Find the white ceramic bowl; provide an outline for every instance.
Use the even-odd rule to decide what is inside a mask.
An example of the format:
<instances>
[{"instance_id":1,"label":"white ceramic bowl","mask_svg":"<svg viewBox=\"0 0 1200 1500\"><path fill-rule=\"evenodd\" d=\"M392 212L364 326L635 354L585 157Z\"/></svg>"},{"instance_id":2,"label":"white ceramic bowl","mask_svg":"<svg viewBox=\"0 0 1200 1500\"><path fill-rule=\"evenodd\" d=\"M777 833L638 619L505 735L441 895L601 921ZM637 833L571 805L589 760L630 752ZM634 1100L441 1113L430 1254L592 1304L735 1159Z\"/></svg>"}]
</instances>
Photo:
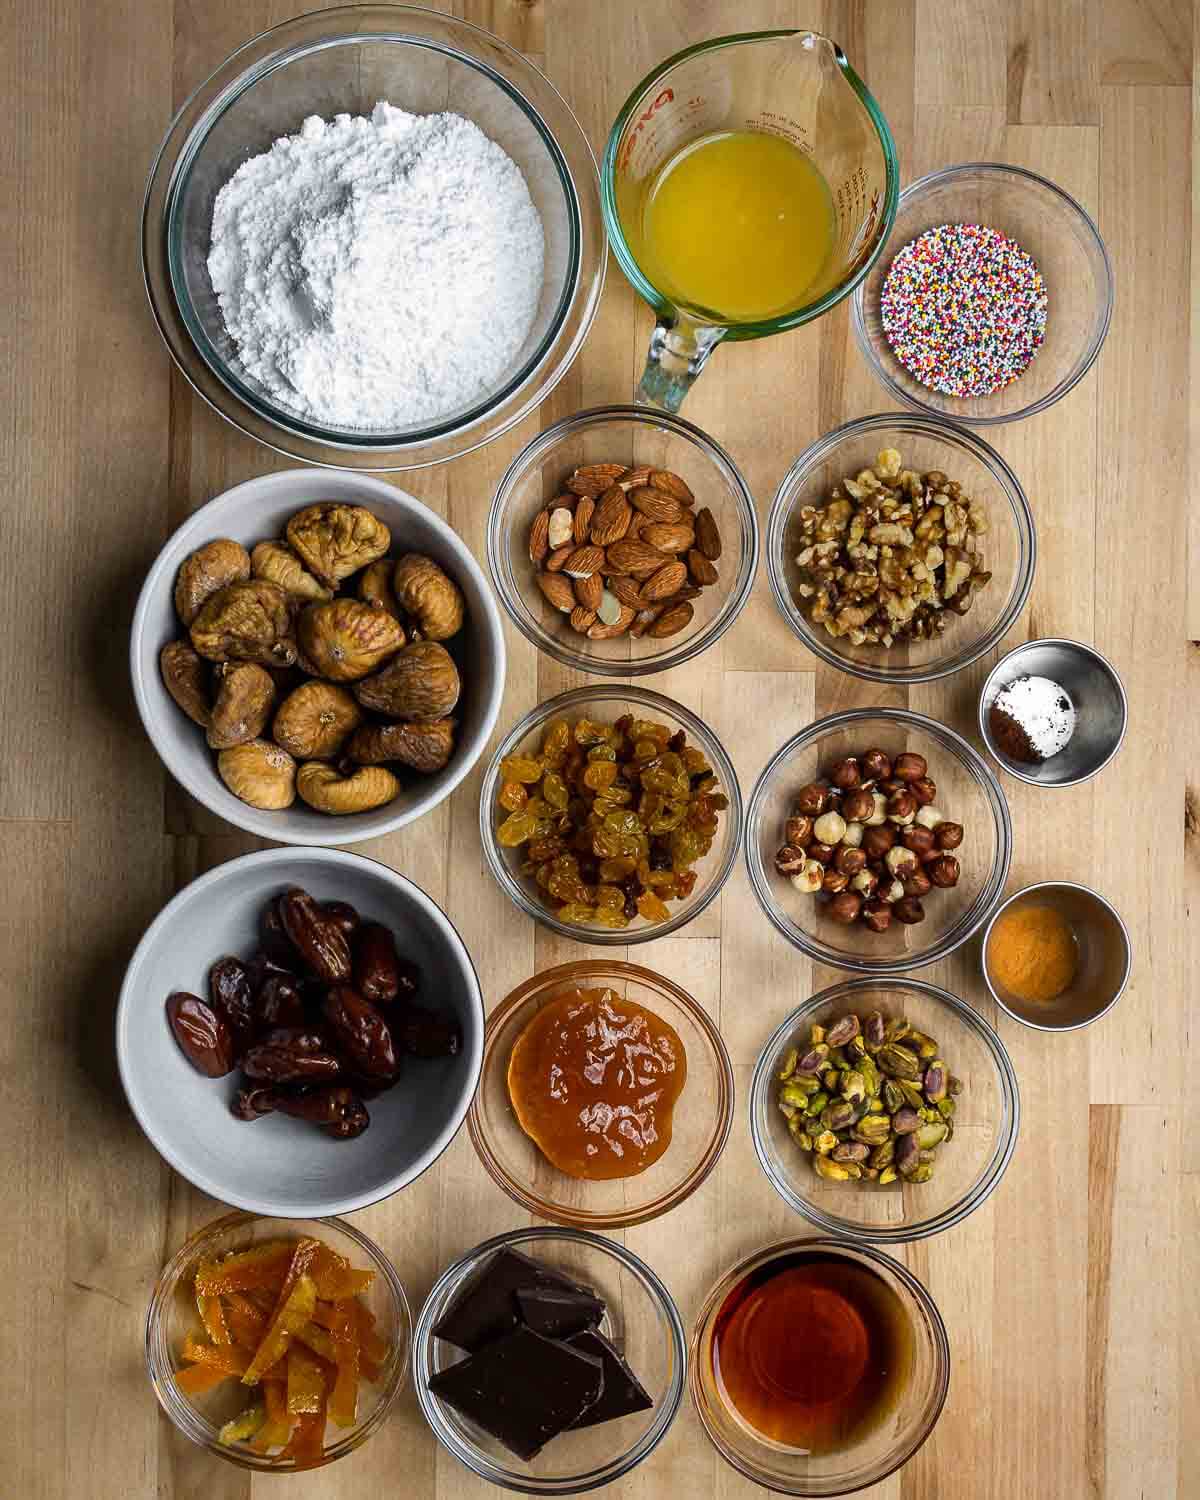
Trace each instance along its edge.
<instances>
[{"instance_id":1,"label":"white ceramic bowl","mask_svg":"<svg viewBox=\"0 0 1200 1500\"><path fill-rule=\"evenodd\" d=\"M503 692L506 660L501 617L483 572L466 545L445 522L407 493L376 477L339 470L297 469L265 475L236 486L196 511L169 539L149 571L140 594L131 631L130 662L135 697L145 729L168 770L198 801L233 825L282 844L343 845L383 835L422 817L451 793L478 760L495 725ZM214 538L229 537L251 548L257 541L282 536L288 517L311 503L330 500L365 506L390 528L392 557L413 550L433 557L457 582L465 597L468 617L459 635L446 644L458 662L464 690L455 714L459 722L456 750L445 770L431 776L404 772L399 797L372 812L337 817L318 812L298 800L284 811L257 810L235 797L222 782L202 731L183 714L164 687L157 660L163 644L186 633L173 608L173 589L179 566L190 553Z\"/></svg>"},{"instance_id":2,"label":"white ceramic bowl","mask_svg":"<svg viewBox=\"0 0 1200 1500\"><path fill-rule=\"evenodd\" d=\"M151 1142L175 1170L209 1195L255 1214L311 1218L351 1212L388 1196L412 1182L442 1153L460 1126L476 1091L481 1068L484 1015L479 983L469 954L447 916L417 886L383 865L345 851L273 849L242 856L205 873L176 895L146 931L127 968L117 1009L116 1038L119 1072L132 1110ZM401 951L418 964L429 1003L454 1013L462 1028L462 1047L453 1059L411 1060L400 1083L368 1103L372 1123L356 1140L336 1141L304 1121L276 1115L244 1123L229 1112L240 1074L212 1080L198 1073L178 1048L165 1017L165 1000L174 989L205 995L209 965L226 953L247 956L257 947L256 923L267 898L290 886L304 887L319 901L342 899L394 930Z\"/></svg>"}]
</instances>

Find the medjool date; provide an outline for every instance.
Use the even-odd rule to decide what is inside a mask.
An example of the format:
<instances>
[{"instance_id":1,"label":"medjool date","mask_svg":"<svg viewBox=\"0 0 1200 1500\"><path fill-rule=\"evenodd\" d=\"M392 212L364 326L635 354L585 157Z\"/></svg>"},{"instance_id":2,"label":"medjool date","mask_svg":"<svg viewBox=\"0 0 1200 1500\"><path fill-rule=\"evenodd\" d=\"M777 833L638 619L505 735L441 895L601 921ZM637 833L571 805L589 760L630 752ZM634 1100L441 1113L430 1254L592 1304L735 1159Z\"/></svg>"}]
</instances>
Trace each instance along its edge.
<instances>
[{"instance_id":1,"label":"medjool date","mask_svg":"<svg viewBox=\"0 0 1200 1500\"><path fill-rule=\"evenodd\" d=\"M233 1042L228 1023L212 1007L198 997L186 992L173 992L166 1002L167 1017L176 1041L187 1058L197 1070L209 1077L220 1077L228 1073L234 1066Z\"/></svg>"}]
</instances>

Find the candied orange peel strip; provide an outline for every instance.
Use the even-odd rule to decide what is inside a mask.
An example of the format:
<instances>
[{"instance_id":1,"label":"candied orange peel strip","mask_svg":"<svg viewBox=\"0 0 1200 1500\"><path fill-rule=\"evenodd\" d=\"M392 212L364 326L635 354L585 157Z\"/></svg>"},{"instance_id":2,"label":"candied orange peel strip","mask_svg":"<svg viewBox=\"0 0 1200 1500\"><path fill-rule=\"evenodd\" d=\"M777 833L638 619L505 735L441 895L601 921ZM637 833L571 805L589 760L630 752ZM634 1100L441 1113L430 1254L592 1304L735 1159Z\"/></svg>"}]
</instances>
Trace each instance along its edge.
<instances>
[{"instance_id":1,"label":"candied orange peel strip","mask_svg":"<svg viewBox=\"0 0 1200 1500\"><path fill-rule=\"evenodd\" d=\"M336 1352L334 1340L329 1330L317 1323L314 1318L297 1331L295 1337L308 1347L310 1351L331 1365L336 1363Z\"/></svg>"},{"instance_id":2,"label":"candied orange peel strip","mask_svg":"<svg viewBox=\"0 0 1200 1500\"><path fill-rule=\"evenodd\" d=\"M234 1378L232 1373L208 1364L190 1364L175 1373L174 1377L177 1387L188 1396L195 1397L210 1391L225 1380Z\"/></svg>"},{"instance_id":3,"label":"candied orange peel strip","mask_svg":"<svg viewBox=\"0 0 1200 1500\"><path fill-rule=\"evenodd\" d=\"M267 1414L263 1403L254 1403L222 1426L218 1435L218 1440L221 1444L230 1445L253 1438L267 1423Z\"/></svg>"},{"instance_id":4,"label":"candied orange peel strip","mask_svg":"<svg viewBox=\"0 0 1200 1500\"><path fill-rule=\"evenodd\" d=\"M285 1446L290 1439L293 1421L287 1410L286 1401L287 1388L284 1381L264 1380L263 1386L267 1423L258 1433L252 1445L255 1451L266 1454L273 1448Z\"/></svg>"},{"instance_id":5,"label":"candied orange peel strip","mask_svg":"<svg viewBox=\"0 0 1200 1500\"><path fill-rule=\"evenodd\" d=\"M208 1295L197 1292L196 1297L197 1308L206 1332L215 1345L228 1345L233 1341L227 1322L224 1308L219 1295Z\"/></svg>"},{"instance_id":6,"label":"candied orange peel strip","mask_svg":"<svg viewBox=\"0 0 1200 1500\"><path fill-rule=\"evenodd\" d=\"M360 1343L358 1319L353 1304L347 1301L335 1304L332 1336L337 1374L329 1401L329 1417L336 1425L342 1427L352 1427L357 1419Z\"/></svg>"},{"instance_id":7,"label":"candied orange peel strip","mask_svg":"<svg viewBox=\"0 0 1200 1500\"><path fill-rule=\"evenodd\" d=\"M321 1410L313 1413L307 1413L299 1417L288 1443L279 1456L281 1461L293 1460L299 1468L310 1467L321 1462L324 1456L324 1437L326 1425L326 1414L322 1398Z\"/></svg>"},{"instance_id":8,"label":"candied orange peel strip","mask_svg":"<svg viewBox=\"0 0 1200 1500\"><path fill-rule=\"evenodd\" d=\"M287 1411L296 1416L320 1412L325 1405L326 1379L322 1363L297 1340L292 1343L287 1353Z\"/></svg>"},{"instance_id":9,"label":"candied orange peel strip","mask_svg":"<svg viewBox=\"0 0 1200 1500\"><path fill-rule=\"evenodd\" d=\"M254 1304L246 1294L234 1292L224 1298L226 1320L234 1345L254 1352L262 1340L269 1314Z\"/></svg>"},{"instance_id":10,"label":"candied orange peel strip","mask_svg":"<svg viewBox=\"0 0 1200 1500\"><path fill-rule=\"evenodd\" d=\"M185 1340L182 1355L185 1361L208 1366L232 1376L243 1376L249 1362L249 1354L230 1345L221 1346L205 1343L190 1334Z\"/></svg>"},{"instance_id":11,"label":"candied orange peel strip","mask_svg":"<svg viewBox=\"0 0 1200 1500\"><path fill-rule=\"evenodd\" d=\"M255 1384L262 1378L266 1371L286 1354L293 1334L310 1320L316 1303L316 1290L312 1279L302 1271L286 1295L282 1293L280 1305L271 1320L260 1344L242 1378L244 1384Z\"/></svg>"},{"instance_id":12,"label":"candied orange peel strip","mask_svg":"<svg viewBox=\"0 0 1200 1500\"><path fill-rule=\"evenodd\" d=\"M230 1255L217 1262L204 1262L197 1269L195 1281L197 1295L207 1296L267 1287L276 1290L294 1257L296 1247L288 1242L270 1241Z\"/></svg>"},{"instance_id":13,"label":"candied orange peel strip","mask_svg":"<svg viewBox=\"0 0 1200 1500\"><path fill-rule=\"evenodd\" d=\"M310 1272L317 1286L319 1299L330 1301L337 1301L357 1295L367 1290L373 1282L375 1273L371 1270L353 1270L347 1259L323 1244L319 1244Z\"/></svg>"}]
</instances>

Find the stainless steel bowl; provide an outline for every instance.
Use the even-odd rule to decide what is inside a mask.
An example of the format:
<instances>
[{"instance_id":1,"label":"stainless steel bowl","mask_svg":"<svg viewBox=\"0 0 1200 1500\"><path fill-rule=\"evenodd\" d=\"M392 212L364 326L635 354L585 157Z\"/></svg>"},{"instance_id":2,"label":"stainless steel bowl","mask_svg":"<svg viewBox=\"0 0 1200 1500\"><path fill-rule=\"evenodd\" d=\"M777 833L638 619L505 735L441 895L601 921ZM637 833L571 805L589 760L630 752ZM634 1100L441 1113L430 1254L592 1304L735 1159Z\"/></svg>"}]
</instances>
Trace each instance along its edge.
<instances>
[{"instance_id":1,"label":"stainless steel bowl","mask_svg":"<svg viewBox=\"0 0 1200 1500\"><path fill-rule=\"evenodd\" d=\"M1013 1019L1032 1028L1050 1032L1074 1030L1098 1020L1114 1006L1127 985L1131 970L1132 948L1126 925L1111 904L1096 892L1080 884L1062 881L1036 883L1015 893L996 910L984 932L981 961L985 982L995 1002ZM995 981L989 971L988 954L993 929L1007 911L1026 906L1050 906L1066 919L1075 934L1079 952L1077 970L1070 986L1051 1001L1039 1003L1022 1000Z\"/></svg>"},{"instance_id":2,"label":"stainless steel bowl","mask_svg":"<svg viewBox=\"0 0 1200 1500\"><path fill-rule=\"evenodd\" d=\"M1128 709L1124 688L1116 671L1098 651L1081 643L1059 638L1047 638L1025 643L1002 657L984 683L978 702L979 731L989 752L1005 772L1028 784L1045 787L1073 786L1093 778L1115 756L1125 735ZM1014 681L1027 675L1042 676L1059 684L1069 696L1077 714L1073 736L1062 751L1038 765L1015 762L999 749L990 730L989 711L998 695Z\"/></svg>"}]
</instances>

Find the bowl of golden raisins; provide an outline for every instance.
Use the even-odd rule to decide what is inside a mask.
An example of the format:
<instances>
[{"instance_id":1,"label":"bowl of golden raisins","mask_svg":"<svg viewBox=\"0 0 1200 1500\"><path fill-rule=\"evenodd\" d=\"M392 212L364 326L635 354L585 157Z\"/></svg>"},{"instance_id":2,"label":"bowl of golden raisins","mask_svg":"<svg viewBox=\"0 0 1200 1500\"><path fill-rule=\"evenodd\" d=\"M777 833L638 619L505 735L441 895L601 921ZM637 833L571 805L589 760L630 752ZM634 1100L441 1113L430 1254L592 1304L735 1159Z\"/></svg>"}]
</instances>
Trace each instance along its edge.
<instances>
[{"instance_id":1,"label":"bowl of golden raisins","mask_svg":"<svg viewBox=\"0 0 1200 1500\"><path fill-rule=\"evenodd\" d=\"M651 691L616 684L567 692L536 707L502 741L485 775L480 804L481 839L493 874L518 907L554 931L596 945L626 945L668 935L690 921L718 895L737 859L744 815L734 767L714 732L682 705Z\"/></svg>"}]
</instances>

